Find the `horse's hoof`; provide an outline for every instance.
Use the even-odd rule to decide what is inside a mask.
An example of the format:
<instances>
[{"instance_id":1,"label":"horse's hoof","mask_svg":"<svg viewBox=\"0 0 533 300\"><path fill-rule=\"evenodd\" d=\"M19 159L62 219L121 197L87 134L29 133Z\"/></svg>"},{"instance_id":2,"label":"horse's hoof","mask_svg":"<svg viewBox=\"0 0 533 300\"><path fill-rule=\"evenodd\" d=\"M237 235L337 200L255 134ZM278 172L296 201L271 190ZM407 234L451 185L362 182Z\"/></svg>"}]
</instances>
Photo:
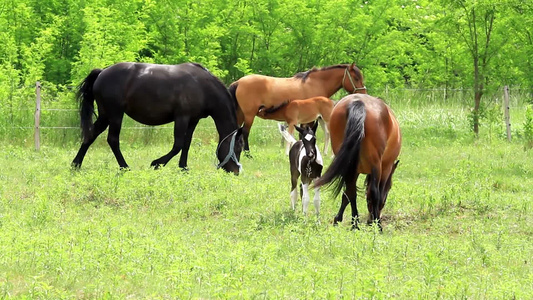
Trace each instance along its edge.
<instances>
[{"instance_id":1,"label":"horse's hoof","mask_svg":"<svg viewBox=\"0 0 533 300\"><path fill-rule=\"evenodd\" d=\"M156 161L154 161L149 165L156 170L160 168L161 166L161 164Z\"/></svg>"},{"instance_id":2,"label":"horse's hoof","mask_svg":"<svg viewBox=\"0 0 533 300\"><path fill-rule=\"evenodd\" d=\"M131 170L129 166L125 166L127 167L120 167L120 171L122 172L126 172Z\"/></svg>"},{"instance_id":3,"label":"horse's hoof","mask_svg":"<svg viewBox=\"0 0 533 300\"><path fill-rule=\"evenodd\" d=\"M244 156L250 159L253 159L253 157L250 152L250 150L245 150L244 152Z\"/></svg>"},{"instance_id":4,"label":"horse's hoof","mask_svg":"<svg viewBox=\"0 0 533 300\"><path fill-rule=\"evenodd\" d=\"M181 171L185 173L188 173L190 169L187 167L181 167Z\"/></svg>"},{"instance_id":5,"label":"horse's hoof","mask_svg":"<svg viewBox=\"0 0 533 300\"><path fill-rule=\"evenodd\" d=\"M81 167L81 163L72 162L71 164L71 168L75 170L79 170Z\"/></svg>"}]
</instances>

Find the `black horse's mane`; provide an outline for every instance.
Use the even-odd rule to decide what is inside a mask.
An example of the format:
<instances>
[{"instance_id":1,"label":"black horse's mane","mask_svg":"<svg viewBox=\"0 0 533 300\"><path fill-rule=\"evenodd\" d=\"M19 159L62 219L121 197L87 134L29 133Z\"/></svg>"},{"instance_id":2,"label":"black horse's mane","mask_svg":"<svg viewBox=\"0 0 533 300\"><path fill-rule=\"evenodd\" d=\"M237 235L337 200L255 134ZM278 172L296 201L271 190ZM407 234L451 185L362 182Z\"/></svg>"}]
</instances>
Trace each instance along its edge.
<instances>
[{"instance_id":1,"label":"black horse's mane","mask_svg":"<svg viewBox=\"0 0 533 300\"><path fill-rule=\"evenodd\" d=\"M192 62L191 64L204 70L210 74L211 74L213 79L222 87L227 91L230 97L236 101L236 98L232 96L231 92L228 89L223 81L208 70L206 67L199 63Z\"/></svg>"},{"instance_id":2,"label":"black horse's mane","mask_svg":"<svg viewBox=\"0 0 533 300\"><path fill-rule=\"evenodd\" d=\"M332 69L343 68L345 68L349 66L351 64L337 64L339 65L328 66L320 68L313 67L312 69L302 72L300 72L294 75L293 77L299 79L300 79L304 82L305 82L311 73L318 71L324 71ZM356 74L359 76L360 76L360 74Z\"/></svg>"}]
</instances>

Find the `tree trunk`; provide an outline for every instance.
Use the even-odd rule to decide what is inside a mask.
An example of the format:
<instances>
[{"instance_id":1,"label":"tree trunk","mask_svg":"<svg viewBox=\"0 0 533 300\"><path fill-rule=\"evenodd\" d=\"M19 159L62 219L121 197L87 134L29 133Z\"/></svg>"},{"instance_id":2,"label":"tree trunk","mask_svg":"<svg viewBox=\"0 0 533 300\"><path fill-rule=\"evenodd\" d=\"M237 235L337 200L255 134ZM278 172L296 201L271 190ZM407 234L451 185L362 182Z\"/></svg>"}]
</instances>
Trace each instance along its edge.
<instances>
[{"instance_id":1,"label":"tree trunk","mask_svg":"<svg viewBox=\"0 0 533 300\"><path fill-rule=\"evenodd\" d=\"M475 96L474 113L474 119L473 130L477 138L479 135L479 130L480 112L480 108L481 98L483 94L484 93L480 90L476 90L475 92Z\"/></svg>"},{"instance_id":2,"label":"tree trunk","mask_svg":"<svg viewBox=\"0 0 533 300\"><path fill-rule=\"evenodd\" d=\"M474 98L473 123L473 130L477 138L479 135L480 108L481 99L483 92L483 81L482 76L479 71L479 59L476 52L474 56Z\"/></svg>"}]
</instances>

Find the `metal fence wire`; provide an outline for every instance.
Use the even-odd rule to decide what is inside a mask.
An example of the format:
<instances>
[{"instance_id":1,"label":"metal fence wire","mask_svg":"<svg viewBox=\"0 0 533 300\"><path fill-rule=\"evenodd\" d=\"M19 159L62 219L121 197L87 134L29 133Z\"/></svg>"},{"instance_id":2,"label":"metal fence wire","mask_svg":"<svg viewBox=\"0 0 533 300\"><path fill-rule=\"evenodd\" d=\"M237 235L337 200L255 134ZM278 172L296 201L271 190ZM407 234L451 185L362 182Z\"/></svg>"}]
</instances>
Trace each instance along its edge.
<instances>
[{"instance_id":1,"label":"metal fence wire","mask_svg":"<svg viewBox=\"0 0 533 300\"><path fill-rule=\"evenodd\" d=\"M13 120L16 114L19 121L8 122L3 126L5 130L19 129L24 130L34 129L35 148L40 149L40 130L80 130L78 110L75 106L74 101L68 104L68 108L53 106L58 104L57 95L58 88L50 85L50 93L46 93L47 87L38 82L35 86L35 106L31 105L31 98L24 102L26 107L10 107L11 117L5 118ZM370 94L382 98L393 107L400 105L415 107L422 107L434 104L444 104L444 107L438 109L453 111L459 109L466 109L472 106L474 93L472 89L448 89L442 88L426 89L404 88L386 88L370 90ZM510 88L506 86L485 94L482 102L503 105L504 110L520 108L524 106L524 97L528 103L532 101L533 89L529 88L514 87ZM122 130L134 130L173 129L173 125L150 126L137 123L126 118L127 122L122 126ZM48 124L52 117L65 112L68 116L58 119L68 124ZM265 123L257 124L253 128L276 128L276 122ZM72 87L67 87L62 90L64 97L72 97ZM331 99L341 99L346 93L344 92L338 92ZM207 128L213 126L206 123L199 123L198 128ZM505 122L508 123L508 115L505 115ZM509 101L505 105L504 100ZM33 111L33 118L30 117Z\"/></svg>"}]
</instances>

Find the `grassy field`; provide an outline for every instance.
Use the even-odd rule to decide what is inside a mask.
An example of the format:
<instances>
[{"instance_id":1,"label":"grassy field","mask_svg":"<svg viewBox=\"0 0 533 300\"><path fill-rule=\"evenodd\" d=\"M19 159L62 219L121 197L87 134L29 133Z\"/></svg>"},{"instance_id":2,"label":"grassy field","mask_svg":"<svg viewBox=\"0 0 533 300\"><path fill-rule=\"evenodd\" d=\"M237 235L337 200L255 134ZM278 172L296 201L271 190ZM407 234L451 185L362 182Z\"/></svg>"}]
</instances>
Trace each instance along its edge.
<instances>
[{"instance_id":1,"label":"grassy field","mask_svg":"<svg viewBox=\"0 0 533 300\"><path fill-rule=\"evenodd\" d=\"M329 191L322 192L321 216L302 216L301 207L294 214L289 207L289 166L273 122L259 121L251 132L253 159L242 158L244 173L237 177L216 170L214 165L215 137L212 120L202 122L191 147L188 173L179 172L177 156L165 168L155 171L147 167L152 160L167 152L171 146L169 130L155 129L134 137L124 133L122 151L132 170L121 172L103 137L89 150L81 171L70 170L70 164L80 145L75 141L52 145L45 143L40 152L32 150L30 140L20 145L2 144L0 151L0 298L93 299L180 298L352 299L417 298L528 299L533 296L533 150L525 151L521 139L504 142L501 127L484 126L478 140L468 132L467 110L452 110L432 107L410 108L397 105L395 109L402 126L404 140L400 163L383 217L383 233L370 226L362 226L360 231L351 231L347 217L341 226L333 227L331 223L341 199L333 199ZM363 221L367 215L365 199L361 195L358 202ZM332 157L326 156L326 167Z\"/></svg>"}]
</instances>

